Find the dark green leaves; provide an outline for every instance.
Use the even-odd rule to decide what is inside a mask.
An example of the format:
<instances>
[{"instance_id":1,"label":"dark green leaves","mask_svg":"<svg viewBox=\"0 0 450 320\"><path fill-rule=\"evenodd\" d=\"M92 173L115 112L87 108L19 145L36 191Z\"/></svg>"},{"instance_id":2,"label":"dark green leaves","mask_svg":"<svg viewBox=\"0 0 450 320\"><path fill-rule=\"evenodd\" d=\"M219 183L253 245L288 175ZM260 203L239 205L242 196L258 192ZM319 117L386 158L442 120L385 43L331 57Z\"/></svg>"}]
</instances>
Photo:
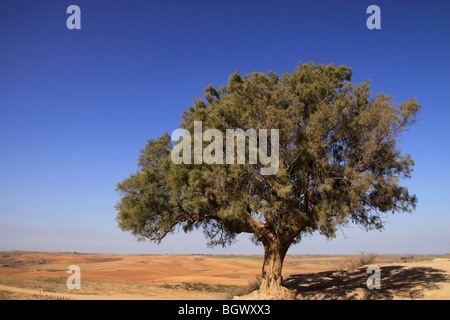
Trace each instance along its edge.
<instances>
[{"instance_id":1,"label":"dark green leaves","mask_svg":"<svg viewBox=\"0 0 450 320\"><path fill-rule=\"evenodd\" d=\"M400 185L403 178L409 178L414 164L409 155L402 155L395 145L402 133L415 122L420 106L414 98L397 105L392 97L381 93L373 95L368 81L358 84L351 84L351 69L345 66L301 64L290 75L287 71L280 77L272 71L241 76L237 71L229 77L227 85L216 88L209 84L204 90L204 99L196 99L193 105L183 112L181 127L192 133L194 121L202 121L203 130L218 129L225 135L226 129L279 129L279 169L276 175L260 175L261 164L249 164L247 151L245 164L175 164L171 162L170 153L173 147L168 133L156 140L150 139L139 157L139 171L117 185L117 189L123 197L117 205L119 226L142 239L147 238L158 242L181 226L186 231L202 227L212 246L230 244L238 232L252 233L257 241L277 241L286 245L297 241L305 234L317 230L328 237L333 237L338 227L352 222L369 229L382 229L384 213L410 211L416 206L417 198ZM224 158L229 151L224 142Z\"/></svg>"}]
</instances>

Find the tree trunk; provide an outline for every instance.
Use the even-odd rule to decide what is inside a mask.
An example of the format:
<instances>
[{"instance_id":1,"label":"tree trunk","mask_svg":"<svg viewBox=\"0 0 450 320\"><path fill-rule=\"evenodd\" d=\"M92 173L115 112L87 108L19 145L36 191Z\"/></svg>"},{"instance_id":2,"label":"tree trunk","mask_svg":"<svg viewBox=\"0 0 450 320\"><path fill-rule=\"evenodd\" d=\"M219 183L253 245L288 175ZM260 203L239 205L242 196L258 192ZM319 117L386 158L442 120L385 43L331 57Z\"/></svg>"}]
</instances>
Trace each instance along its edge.
<instances>
[{"instance_id":1,"label":"tree trunk","mask_svg":"<svg viewBox=\"0 0 450 320\"><path fill-rule=\"evenodd\" d=\"M282 272L283 262L288 249L290 245L281 245L277 243L270 243L264 244L264 260L262 270L262 274L261 283L260 287L258 291L258 295L263 298L284 299L287 293L287 289L282 286Z\"/></svg>"}]
</instances>

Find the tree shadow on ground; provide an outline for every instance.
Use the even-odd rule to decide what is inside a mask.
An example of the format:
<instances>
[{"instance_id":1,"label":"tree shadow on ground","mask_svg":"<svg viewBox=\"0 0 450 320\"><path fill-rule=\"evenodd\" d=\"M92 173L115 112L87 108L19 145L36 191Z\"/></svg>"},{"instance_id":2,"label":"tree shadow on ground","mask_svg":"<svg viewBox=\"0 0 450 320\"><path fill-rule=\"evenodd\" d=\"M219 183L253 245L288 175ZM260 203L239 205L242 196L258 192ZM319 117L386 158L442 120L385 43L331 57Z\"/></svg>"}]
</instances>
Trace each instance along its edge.
<instances>
[{"instance_id":1,"label":"tree shadow on ground","mask_svg":"<svg viewBox=\"0 0 450 320\"><path fill-rule=\"evenodd\" d=\"M367 268L363 268L353 271L332 271L309 274L302 274L292 275L283 281L284 286L295 291L297 295L297 299L379 299L390 300L395 298L406 299L418 299L422 298L424 294L424 290L438 289L440 285L449 280L445 271L428 267L413 267L407 268L404 266L387 266L381 268L381 288L369 290L367 287L367 281L371 274L367 273Z\"/></svg>"}]
</instances>

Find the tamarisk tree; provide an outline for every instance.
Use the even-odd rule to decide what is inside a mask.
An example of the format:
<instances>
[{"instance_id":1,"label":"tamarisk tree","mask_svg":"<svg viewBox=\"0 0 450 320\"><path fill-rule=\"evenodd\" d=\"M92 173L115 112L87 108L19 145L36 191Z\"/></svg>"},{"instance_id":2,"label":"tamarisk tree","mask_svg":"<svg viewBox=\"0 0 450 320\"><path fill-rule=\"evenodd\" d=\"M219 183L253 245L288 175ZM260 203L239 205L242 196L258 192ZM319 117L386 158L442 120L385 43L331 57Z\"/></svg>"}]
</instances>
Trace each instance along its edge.
<instances>
[{"instance_id":1,"label":"tamarisk tree","mask_svg":"<svg viewBox=\"0 0 450 320\"><path fill-rule=\"evenodd\" d=\"M228 129L279 129L279 168L274 175L262 175L260 169L267 166L259 163L253 164L207 163L175 164L171 159L171 152L176 144L166 132L157 139L149 139L139 157L137 172L116 186L122 197L116 206L118 211L117 220L120 228L133 234L140 240L149 239L157 243L180 227L186 232L199 228L203 229L209 245L228 245L234 242L237 234L250 233L253 240L264 246L264 258L260 288L255 294L265 297L282 298L286 291L281 280L283 262L290 245L300 242L303 236L318 232L328 238L334 238L338 228L352 223L362 226L367 230L383 228L388 213L410 212L415 208L417 200L400 182L410 177L414 163L409 155L402 155L396 144L400 135L415 122L420 106L414 98L396 104L393 97L382 93L372 94L368 81L356 84L351 83L352 72L349 67L309 63L299 63L295 71L278 76L275 72L253 73L243 76L236 72L229 77L228 83L217 88L211 85L204 88L204 99L197 98L189 108L183 112L180 127L193 133L194 121L201 121L204 129L214 128L224 132ZM225 156L236 151L223 145L222 151Z\"/></svg>"}]
</instances>

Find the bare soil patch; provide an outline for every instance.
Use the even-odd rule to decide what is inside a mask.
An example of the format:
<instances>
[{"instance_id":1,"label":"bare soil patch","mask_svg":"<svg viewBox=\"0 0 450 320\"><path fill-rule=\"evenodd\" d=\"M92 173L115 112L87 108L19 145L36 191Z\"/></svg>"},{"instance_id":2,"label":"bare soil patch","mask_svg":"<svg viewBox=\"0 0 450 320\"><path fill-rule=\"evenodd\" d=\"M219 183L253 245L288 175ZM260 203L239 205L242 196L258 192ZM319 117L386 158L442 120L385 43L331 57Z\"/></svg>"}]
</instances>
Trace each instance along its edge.
<instances>
[{"instance_id":1,"label":"bare soil patch","mask_svg":"<svg viewBox=\"0 0 450 320\"><path fill-rule=\"evenodd\" d=\"M260 255L123 255L80 253L10 252L0 252L0 299L157 299L227 299L248 294L257 287L255 280L260 274L263 260ZM286 258L283 269L284 285L295 293L295 299L450 299L449 277L450 271L450 258L443 256L396 255L376 256L374 263L381 267L381 290L368 290L366 284L368 276L364 267L353 270L346 268L354 257L325 255L291 255ZM81 270L81 290L69 290L65 284L70 275L65 271L69 265L78 265Z\"/></svg>"}]
</instances>

